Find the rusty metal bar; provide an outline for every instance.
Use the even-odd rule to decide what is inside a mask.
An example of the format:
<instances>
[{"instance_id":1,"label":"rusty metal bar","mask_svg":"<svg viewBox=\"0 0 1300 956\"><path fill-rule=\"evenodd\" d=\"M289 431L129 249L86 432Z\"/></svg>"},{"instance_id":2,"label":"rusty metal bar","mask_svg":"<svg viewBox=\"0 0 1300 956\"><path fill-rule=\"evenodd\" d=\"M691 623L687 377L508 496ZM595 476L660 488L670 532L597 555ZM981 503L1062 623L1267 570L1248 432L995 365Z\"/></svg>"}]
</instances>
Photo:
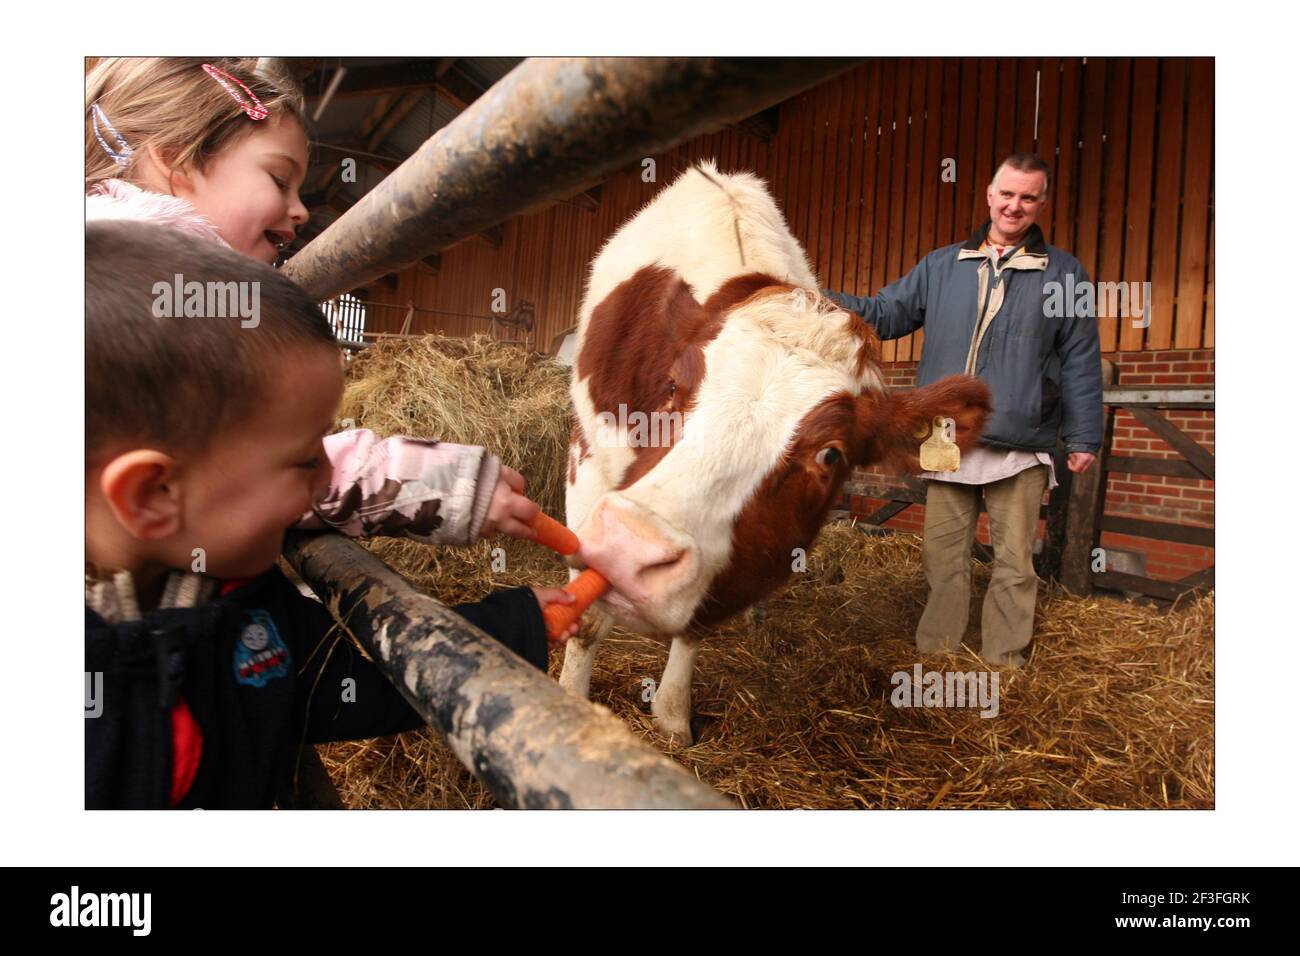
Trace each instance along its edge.
<instances>
[{"instance_id":1,"label":"rusty metal bar","mask_svg":"<svg viewBox=\"0 0 1300 956\"><path fill-rule=\"evenodd\" d=\"M823 81L858 61L836 58L533 58L522 63L429 140L381 183L285 264L283 271L320 302L405 267L541 203L567 197L690 138L747 117Z\"/></svg>"},{"instance_id":2,"label":"rusty metal bar","mask_svg":"<svg viewBox=\"0 0 1300 956\"><path fill-rule=\"evenodd\" d=\"M731 803L670 759L637 739L609 710L576 697L434 599L415 590L387 566L353 542L338 535L289 532L283 553L302 578L348 627L409 702L429 721L459 758L503 806L515 808L584 808L699 809L731 807Z\"/></svg>"}]
</instances>

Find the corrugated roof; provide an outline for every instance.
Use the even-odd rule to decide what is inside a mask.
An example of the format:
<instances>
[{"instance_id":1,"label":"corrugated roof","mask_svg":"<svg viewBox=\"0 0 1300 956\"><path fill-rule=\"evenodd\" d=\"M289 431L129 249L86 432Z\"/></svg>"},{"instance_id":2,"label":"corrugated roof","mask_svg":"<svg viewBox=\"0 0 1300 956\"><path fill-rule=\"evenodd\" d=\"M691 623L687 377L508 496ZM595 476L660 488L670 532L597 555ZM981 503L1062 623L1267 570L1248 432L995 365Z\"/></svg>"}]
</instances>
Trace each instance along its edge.
<instances>
[{"instance_id":1,"label":"corrugated roof","mask_svg":"<svg viewBox=\"0 0 1300 956\"><path fill-rule=\"evenodd\" d=\"M451 122L461 112L456 105L430 92L412 109L398 126L385 140L386 152L393 152L403 156L411 155L437 130Z\"/></svg>"}]
</instances>

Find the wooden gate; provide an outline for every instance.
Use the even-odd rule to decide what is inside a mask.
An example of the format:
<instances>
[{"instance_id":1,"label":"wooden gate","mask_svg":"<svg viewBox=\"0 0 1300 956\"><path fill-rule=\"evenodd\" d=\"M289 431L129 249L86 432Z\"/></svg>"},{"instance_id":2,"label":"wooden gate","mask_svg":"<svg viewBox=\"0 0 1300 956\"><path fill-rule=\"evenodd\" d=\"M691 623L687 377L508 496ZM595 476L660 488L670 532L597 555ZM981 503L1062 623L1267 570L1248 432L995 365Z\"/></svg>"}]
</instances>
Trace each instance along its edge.
<instances>
[{"instance_id":1,"label":"wooden gate","mask_svg":"<svg viewBox=\"0 0 1300 956\"><path fill-rule=\"evenodd\" d=\"M1215 475L1214 456L1160 412L1172 409L1214 409L1213 388L1133 388L1105 387L1103 394L1106 410L1105 439L1098 467L1079 475L1065 471L1049 507L1046 573L1076 593L1087 594L1095 587L1139 593L1152 598L1171 601L1192 590L1213 588L1213 565L1174 582L1105 569L1105 551L1098 545L1103 530L1159 540L1214 547L1214 528L1104 513L1106 481L1110 474L1162 475L1213 480ZM1122 408L1183 456L1181 460L1149 458L1114 454L1112 450L1115 413Z\"/></svg>"}]
</instances>

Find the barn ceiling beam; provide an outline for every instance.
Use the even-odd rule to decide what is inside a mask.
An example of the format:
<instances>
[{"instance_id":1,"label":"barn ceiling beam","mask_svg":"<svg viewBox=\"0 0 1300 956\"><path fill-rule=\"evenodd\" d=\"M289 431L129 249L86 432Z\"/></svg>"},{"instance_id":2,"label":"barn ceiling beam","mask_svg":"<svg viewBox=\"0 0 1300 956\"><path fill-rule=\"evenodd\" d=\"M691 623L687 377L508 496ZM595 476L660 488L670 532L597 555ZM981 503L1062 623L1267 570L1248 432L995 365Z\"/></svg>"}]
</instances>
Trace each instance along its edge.
<instances>
[{"instance_id":1,"label":"barn ceiling beam","mask_svg":"<svg viewBox=\"0 0 1300 956\"><path fill-rule=\"evenodd\" d=\"M386 94L378 97L370 112L360 126L357 135L348 143L332 144L345 150L350 144L364 141L392 107L396 94ZM317 182L317 191L323 191L331 184L339 170L339 165L332 156L327 158Z\"/></svg>"},{"instance_id":2,"label":"barn ceiling beam","mask_svg":"<svg viewBox=\"0 0 1300 956\"><path fill-rule=\"evenodd\" d=\"M406 91L394 104L396 94L391 92L381 97L355 137L342 143L328 145L331 150L348 151L385 175L392 173L406 158L386 158L373 153L427 93L427 87ZM442 81L434 85L434 91L455 104L461 111L486 91L460 70L453 68L456 58L441 59L439 68ZM354 202L347 201L341 208L333 202L342 187L342 180L337 175L337 163L327 163L317 189L323 190L331 208L344 213ZM499 248L502 239L498 236L483 236L492 247Z\"/></svg>"},{"instance_id":3,"label":"barn ceiling beam","mask_svg":"<svg viewBox=\"0 0 1300 956\"><path fill-rule=\"evenodd\" d=\"M369 165L380 170L385 176L392 173L405 160L401 158L385 159L373 153L383 141L426 95L426 91L416 90L405 93L372 129L358 137L356 156ZM340 193L343 187L343 180L341 176L335 176L326 188L326 195L332 198Z\"/></svg>"},{"instance_id":4,"label":"barn ceiling beam","mask_svg":"<svg viewBox=\"0 0 1300 956\"><path fill-rule=\"evenodd\" d=\"M434 87L436 93L454 104L462 112L479 99L486 91L484 87L461 69L452 67L445 72Z\"/></svg>"},{"instance_id":5,"label":"barn ceiling beam","mask_svg":"<svg viewBox=\"0 0 1300 956\"><path fill-rule=\"evenodd\" d=\"M347 212L354 204L345 194L337 194L331 195L324 191L318 191L311 193L305 194L300 197L304 205L310 211L327 208L333 210L341 215Z\"/></svg>"},{"instance_id":6,"label":"barn ceiling beam","mask_svg":"<svg viewBox=\"0 0 1300 956\"><path fill-rule=\"evenodd\" d=\"M426 90L413 90L405 93L374 128L358 137L361 142L361 148L366 151L372 151L378 148L406 117L427 95Z\"/></svg>"},{"instance_id":7,"label":"barn ceiling beam","mask_svg":"<svg viewBox=\"0 0 1300 956\"><path fill-rule=\"evenodd\" d=\"M404 157L387 158L374 153L383 141L426 95L424 89L407 92L399 98L391 96L381 97L359 129L355 137L340 143L319 144L345 159L349 154L388 175L404 162ZM336 195L344 183L339 175L339 162L332 158L326 162L317 186L317 190L325 190L328 196Z\"/></svg>"},{"instance_id":8,"label":"barn ceiling beam","mask_svg":"<svg viewBox=\"0 0 1300 956\"><path fill-rule=\"evenodd\" d=\"M455 57L421 58L361 66L348 66L348 71L336 92L334 97L367 96L405 92L416 89L426 90L434 86L455 62ZM337 68L337 63L327 62L310 73L302 84L308 101L314 103L324 91Z\"/></svg>"},{"instance_id":9,"label":"barn ceiling beam","mask_svg":"<svg viewBox=\"0 0 1300 956\"><path fill-rule=\"evenodd\" d=\"M418 151L285 265L285 272L320 301L408 265L541 203L573 195L646 156L655 155L681 142L749 117L853 66L856 60L836 58L536 58L526 61L427 142Z\"/></svg>"},{"instance_id":10,"label":"barn ceiling beam","mask_svg":"<svg viewBox=\"0 0 1300 956\"><path fill-rule=\"evenodd\" d=\"M598 185L576 194L570 198L571 202L587 211L592 212L598 210L601 202L603 186Z\"/></svg>"},{"instance_id":11,"label":"barn ceiling beam","mask_svg":"<svg viewBox=\"0 0 1300 956\"><path fill-rule=\"evenodd\" d=\"M774 106L732 125L732 127L764 143L768 142L775 136L779 126L779 106Z\"/></svg>"}]
</instances>

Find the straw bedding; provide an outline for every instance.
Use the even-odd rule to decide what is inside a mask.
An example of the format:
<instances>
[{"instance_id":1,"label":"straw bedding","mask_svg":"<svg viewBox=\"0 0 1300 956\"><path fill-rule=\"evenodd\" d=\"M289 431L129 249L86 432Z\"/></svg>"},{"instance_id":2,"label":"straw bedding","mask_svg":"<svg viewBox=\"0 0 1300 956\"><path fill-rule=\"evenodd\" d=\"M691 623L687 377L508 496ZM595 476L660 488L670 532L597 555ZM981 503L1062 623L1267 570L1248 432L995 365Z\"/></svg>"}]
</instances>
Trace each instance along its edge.
<instances>
[{"instance_id":1,"label":"straw bedding","mask_svg":"<svg viewBox=\"0 0 1300 956\"><path fill-rule=\"evenodd\" d=\"M972 624L961 652L918 657L912 636L927 594L916 536L871 535L845 522L825 527L803 571L761 607L724 625L699 655L693 686L697 743L671 749L652 729L648 684L661 678L667 645L615 629L597 656L591 694L642 736L742 806L757 808L1209 808L1214 806L1213 593L1163 609L1103 597L1079 598L1052 586L1040 586L1033 651L1027 668L1000 671L999 714L984 719L977 708L896 708L893 675L921 663L927 671L980 671L978 612L989 569L976 564ZM529 492L549 512L561 517L568 428L567 369L487 341L428 337L389 341L353 361L342 415L384 434L404 433L486 445L526 476ZM331 777L350 807L486 808L495 804L432 731L320 748ZM568 577L558 557L527 542L501 537L469 549L433 548L398 540L371 541L367 546L416 585L449 603L478 599L494 588L563 583ZM493 548L504 549L507 570L493 573ZM557 677L563 654L554 652L550 672Z\"/></svg>"}]
</instances>

